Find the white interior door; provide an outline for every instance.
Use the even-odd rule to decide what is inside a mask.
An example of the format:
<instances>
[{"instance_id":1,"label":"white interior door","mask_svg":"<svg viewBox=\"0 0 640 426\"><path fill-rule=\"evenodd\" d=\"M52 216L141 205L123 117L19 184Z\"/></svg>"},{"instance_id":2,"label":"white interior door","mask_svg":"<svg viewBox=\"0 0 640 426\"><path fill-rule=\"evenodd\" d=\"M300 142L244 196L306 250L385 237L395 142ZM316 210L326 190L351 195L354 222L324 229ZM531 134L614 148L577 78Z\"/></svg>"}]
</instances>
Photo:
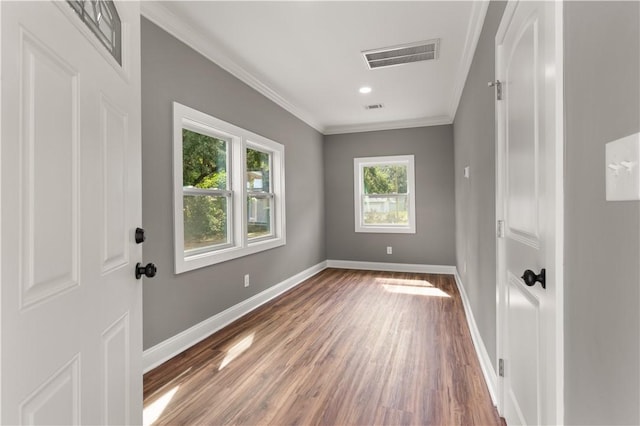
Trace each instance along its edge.
<instances>
[{"instance_id":1,"label":"white interior door","mask_svg":"<svg viewBox=\"0 0 640 426\"><path fill-rule=\"evenodd\" d=\"M500 409L508 424L558 424L562 422L561 382L562 378L562 238L562 125L561 86L562 82L561 33L556 26L561 20L561 7L552 2L509 2L496 37L497 79L501 82L502 100L497 100L498 132L498 219L504 221L504 230L498 241L499 310L498 332L499 356L503 361L503 377L500 388ZM545 288L535 280L542 270L546 271ZM527 283L526 270L531 280Z\"/></svg>"},{"instance_id":2,"label":"white interior door","mask_svg":"<svg viewBox=\"0 0 640 426\"><path fill-rule=\"evenodd\" d=\"M1 328L1 424L141 424L142 396L141 282L134 279L134 266L141 258L141 247L134 242L134 230L141 222L141 180L139 6L136 1L115 4L122 22L122 67L114 60L67 2L1 2L2 140L1 163Z\"/></svg>"}]
</instances>

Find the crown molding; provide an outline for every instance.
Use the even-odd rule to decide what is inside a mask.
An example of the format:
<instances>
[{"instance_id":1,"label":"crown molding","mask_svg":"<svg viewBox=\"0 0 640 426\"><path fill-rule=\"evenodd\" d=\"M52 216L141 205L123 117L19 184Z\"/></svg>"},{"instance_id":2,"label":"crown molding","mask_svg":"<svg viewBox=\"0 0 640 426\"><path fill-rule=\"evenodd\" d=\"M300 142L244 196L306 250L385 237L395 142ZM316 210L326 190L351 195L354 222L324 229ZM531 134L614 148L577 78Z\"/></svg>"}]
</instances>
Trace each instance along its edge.
<instances>
[{"instance_id":1,"label":"crown molding","mask_svg":"<svg viewBox=\"0 0 640 426\"><path fill-rule=\"evenodd\" d=\"M148 19L226 71L313 128L322 134L325 130L323 125L311 117L309 113L296 106L281 96L274 90L247 71L230 58L223 47L211 40L204 37L195 29L178 17L158 1L141 1L141 15Z\"/></svg>"},{"instance_id":2,"label":"crown molding","mask_svg":"<svg viewBox=\"0 0 640 426\"><path fill-rule=\"evenodd\" d=\"M261 81L230 58L223 47L201 35L198 31L178 17L158 1L141 1L141 15L148 19L220 67L316 130L324 135L398 129L452 124L459 104L482 28L489 4L489 0L478 0L473 2L471 16L467 30L463 54L454 84L454 91L451 100L448 115L415 119L362 124L325 126L313 118L311 114L288 101L265 83Z\"/></svg>"},{"instance_id":3,"label":"crown molding","mask_svg":"<svg viewBox=\"0 0 640 426\"><path fill-rule=\"evenodd\" d=\"M453 96L451 100L449 111L449 116L454 120L462 94L473 59L489 5L490 0L475 0L472 5L471 16L467 30L464 49L454 84Z\"/></svg>"},{"instance_id":4,"label":"crown molding","mask_svg":"<svg viewBox=\"0 0 640 426\"><path fill-rule=\"evenodd\" d=\"M324 134L327 135L365 132L372 131L391 130L409 128L422 127L452 124L453 121L451 117L447 116L439 116L437 117L433 117L416 119L392 121L372 123L349 125L329 126L325 128Z\"/></svg>"}]
</instances>

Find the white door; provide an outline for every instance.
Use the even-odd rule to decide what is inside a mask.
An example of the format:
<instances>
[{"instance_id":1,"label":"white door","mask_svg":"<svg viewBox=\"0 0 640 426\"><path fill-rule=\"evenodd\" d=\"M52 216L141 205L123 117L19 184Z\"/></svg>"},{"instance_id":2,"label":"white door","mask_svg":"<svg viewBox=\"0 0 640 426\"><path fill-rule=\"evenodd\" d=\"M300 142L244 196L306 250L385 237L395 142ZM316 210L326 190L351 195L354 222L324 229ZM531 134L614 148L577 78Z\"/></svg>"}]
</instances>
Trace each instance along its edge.
<instances>
[{"instance_id":1,"label":"white door","mask_svg":"<svg viewBox=\"0 0 640 426\"><path fill-rule=\"evenodd\" d=\"M554 2L523 2L508 2L496 39L496 77L502 90L502 100L497 100L498 134L498 201L497 210L498 220L504 221L498 244L498 278L499 286L498 353L503 362L503 378L500 382L499 410L509 424L562 424L562 190L562 92L561 29L561 5ZM545 289L537 279L542 270L546 271ZM526 270L530 279L527 285Z\"/></svg>"},{"instance_id":2,"label":"white door","mask_svg":"<svg viewBox=\"0 0 640 426\"><path fill-rule=\"evenodd\" d=\"M141 424L142 396L141 282L134 277L134 268L143 251L134 241L134 233L141 220L141 179L139 5L135 1L115 4L122 23L122 67L116 62L67 2L0 2L2 95L1 203L1 424Z\"/></svg>"}]
</instances>

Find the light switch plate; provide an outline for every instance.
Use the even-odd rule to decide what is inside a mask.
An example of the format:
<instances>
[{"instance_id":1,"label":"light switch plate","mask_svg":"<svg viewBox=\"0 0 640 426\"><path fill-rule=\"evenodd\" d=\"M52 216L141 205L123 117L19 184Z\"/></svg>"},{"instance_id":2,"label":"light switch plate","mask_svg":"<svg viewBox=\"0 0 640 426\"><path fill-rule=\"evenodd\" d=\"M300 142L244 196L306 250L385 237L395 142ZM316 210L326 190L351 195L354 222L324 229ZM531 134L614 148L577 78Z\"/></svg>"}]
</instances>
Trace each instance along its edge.
<instances>
[{"instance_id":1,"label":"light switch plate","mask_svg":"<svg viewBox=\"0 0 640 426\"><path fill-rule=\"evenodd\" d=\"M464 178L467 178L467 180L470 176L470 167L465 165L463 173Z\"/></svg>"},{"instance_id":2,"label":"light switch plate","mask_svg":"<svg viewBox=\"0 0 640 426\"><path fill-rule=\"evenodd\" d=\"M640 200L640 133L636 133L608 143L606 145L606 201Z\"/></svg>"}]
</instances>

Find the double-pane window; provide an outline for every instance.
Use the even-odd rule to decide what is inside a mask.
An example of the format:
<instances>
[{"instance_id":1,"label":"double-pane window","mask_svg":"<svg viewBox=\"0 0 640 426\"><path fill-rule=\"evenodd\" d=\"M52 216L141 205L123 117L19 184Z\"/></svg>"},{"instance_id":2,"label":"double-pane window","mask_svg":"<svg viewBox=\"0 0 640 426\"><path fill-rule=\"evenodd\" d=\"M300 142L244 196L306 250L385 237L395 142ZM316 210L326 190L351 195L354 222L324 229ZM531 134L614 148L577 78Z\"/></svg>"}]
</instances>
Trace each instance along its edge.
<instances>
[{"instance_id":1,"label":"double-pane window","mask_svg":"<svg viewBox=\"0 0 640 426\"><path fill-rule=\"evenodd\" d=\"M278 143L180 104L174 102L174 210L175 268L178 273L225 261L280 246L285 244L284 195L284 147Z\"/></svg>"}]
</instances>

